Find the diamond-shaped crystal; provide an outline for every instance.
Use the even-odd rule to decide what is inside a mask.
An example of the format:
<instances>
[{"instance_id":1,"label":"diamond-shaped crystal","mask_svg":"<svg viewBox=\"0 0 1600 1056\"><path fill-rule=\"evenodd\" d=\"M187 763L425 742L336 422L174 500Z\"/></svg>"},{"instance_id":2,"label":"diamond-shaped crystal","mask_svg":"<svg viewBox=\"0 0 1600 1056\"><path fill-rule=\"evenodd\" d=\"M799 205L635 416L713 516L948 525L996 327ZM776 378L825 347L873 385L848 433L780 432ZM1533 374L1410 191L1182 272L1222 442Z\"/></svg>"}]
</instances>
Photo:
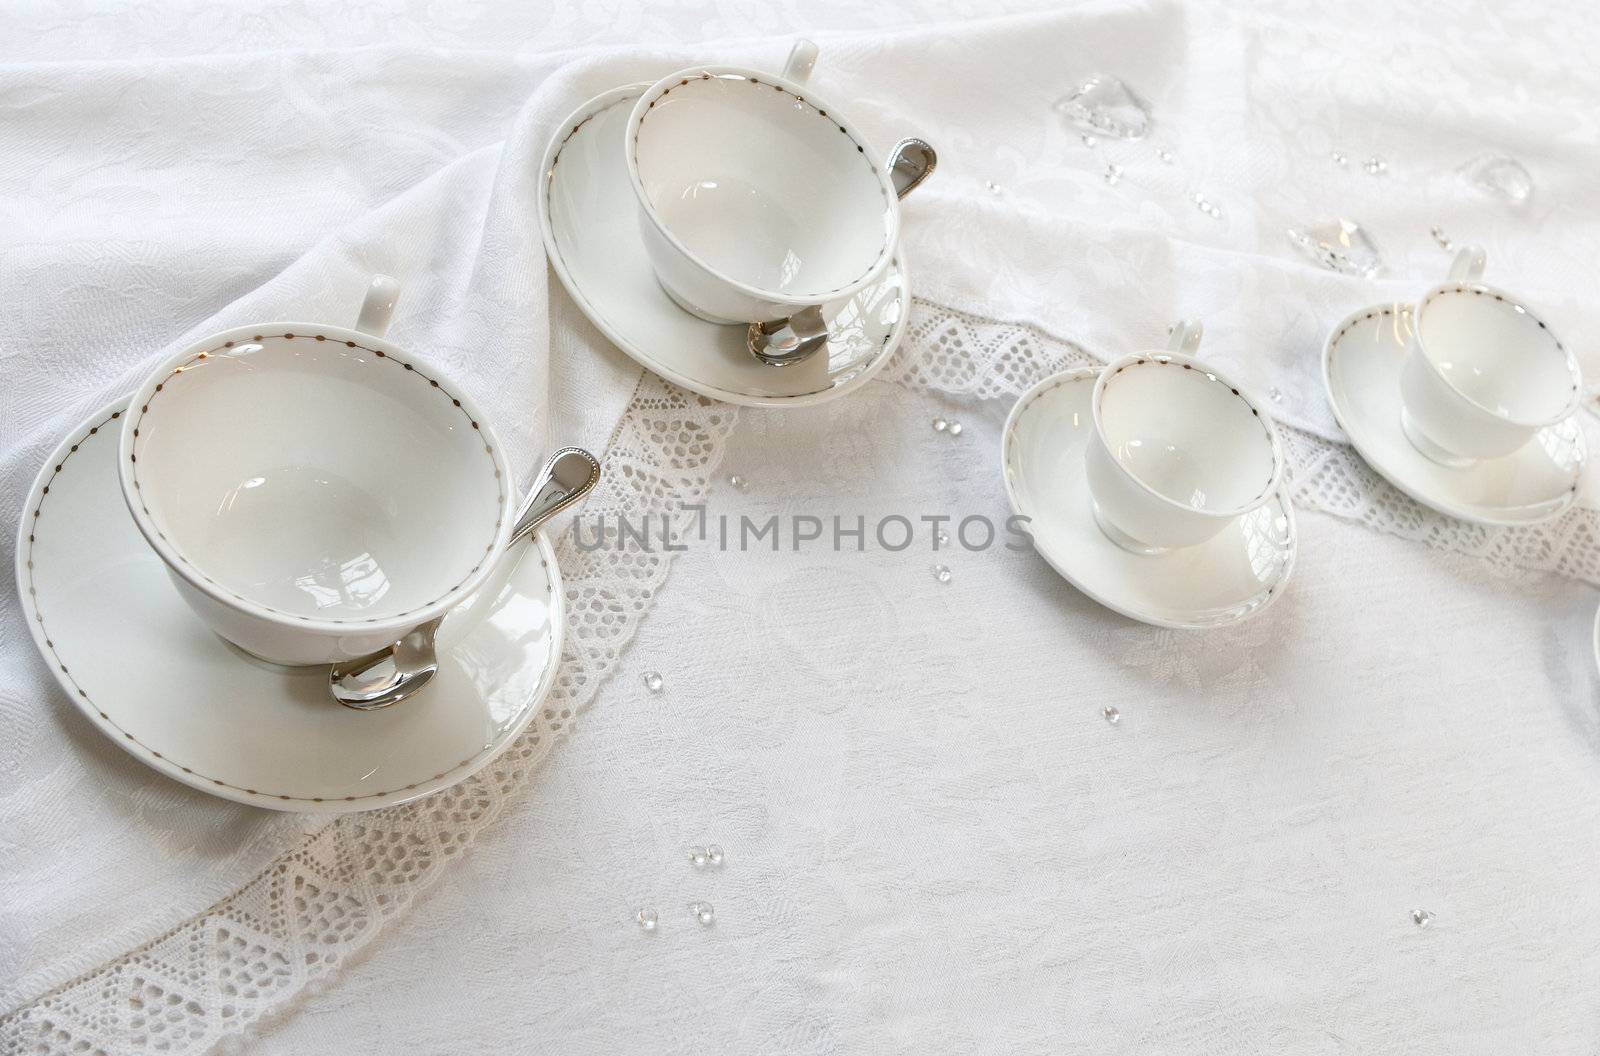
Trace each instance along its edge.
<instances>
[{"instance_id":1,"label":"diamond-shaped crystal","mask_svg":"<svg viewBox=\"0 0 1600 1056\"><path fill-rule=\"evenodd\" d=\"M1345 274L1372 278L1383 269L1383 261L1376 245L1359 223L1344 217L1323 223L1287 231L1289 241L1311 259L1327 268Z\"/></svg>"},{"instance_id":2,"label":"diamond-shaped crystal","mask_svg":"<svg viewBox=\"0 0 1600 1056\"><path fill-rule=\"evenodd\" d=\"M1467 163L1458 170L1471 186L1483 193L1500 198L1514 205L1524 204L1532 197L1534 189L1533 177L1527 168L1514 158L1504 154L1490 153L1478 156Z\"/></svg>"},{"instance_id":3,"label":"diamond-shaped crystal","mask_svg":"<svg viewBox=\"0 0 1600 1056\"><path fill-rule=\"evenodd\" d=\"M1151 117L1148 105L1120 80L1110 75L1096 74L1086 79L1054 104L1054 108L1070 124L1079 130L1111 138L1137 140L1149 131Z\"/></svg>"}]
</instances>

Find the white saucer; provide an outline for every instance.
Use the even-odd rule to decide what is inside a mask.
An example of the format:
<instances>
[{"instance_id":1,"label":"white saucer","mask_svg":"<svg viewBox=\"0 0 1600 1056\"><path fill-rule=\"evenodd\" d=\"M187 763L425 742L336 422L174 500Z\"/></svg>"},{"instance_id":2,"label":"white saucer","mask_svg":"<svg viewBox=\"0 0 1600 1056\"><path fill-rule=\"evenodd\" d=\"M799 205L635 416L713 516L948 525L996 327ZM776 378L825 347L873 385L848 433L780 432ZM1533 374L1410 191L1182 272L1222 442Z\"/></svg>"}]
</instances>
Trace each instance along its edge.
<instances>
[{"instance_id":1,"label":"white saucer","mask_svg":"<svg viewBox=\"0 0 1600 1056\"><path fill-rule=\"evenodd\" d=\"M24 508L17 550L18 589L36 644L64 691L95 727L148 766L204 792L260 807L316 813L340 813L392 805L452 786L488 763L524 729L553 684L563 633L563 597L553 552L542 536L505 561L480 590L447 617L438 635L440 671L421 695L385 711L357 713L329 699L326 668L284 669L252 659L214 635L183 603L159 559L136 530L118 489L116 459L122 403L106 408L71 433L41 470Z\"/></svg>"},{"instance_id":2,"label":"white saucer","mask_svg":"<svg viewBox=\"0 0 1600 1056\"><path fill-rule=\"evenodd\" d=\"M1410 305L1379 305L1354 313L1335 327L1326 342L1323 359L1324 382L1335 418L1365 461L1399 490L1429 508L1466 521L1494 525L1524 525L1555 518L1573 504L1585 456L1585 446L1580 427L1574 418L1542 430L1527 445L1510 455L1460 468L1446 467L1424 456L1407 439L1401 427L1400 371L1411 332Z\"/></svg>"},{"instance_id":3,"label":"white saucer","mask_svg":"<svg viewBox=\"0 0 1600 1056\"><path fill-rule=\"evenodd\" d=\"M799 364L778 369L758 363L747 351L745 327L714 325L679 308L659 286L640 237L637 204L624 160L624 132L633 102L649 85L638 84L612 90L585 103L558 128L544 156L537 208L552 267L581 311L624 352L657 375L702 395L739 405L792 407L823 402L847 394L881 370L900 341L910 311L904 268L896 258L882 281L854 297L824 306L831 333L827 348Z\"/></svg>"},{"instance_id":4,"label":"white saucer","mask_svg":"<svg viewBox=\"0 0 1600 1056\"><path fill-rule=\"evenodd\" d=\"M1011 411L1002 436L1002 468L1012 511L1028 518L1035 549L1061 575L1090 598L1130 618L1158 626L1191 629L1225 626L1261 612L1281 594L1291 575L1297 548L1293 511L1282 488L1263 506L1237 520L1204 544L1151 556L1136 555L1111 542L1096 525L1084 467L1084 444L1092 429L1090 398L1098 370L1078 369L1051 376L1028 390Z\"/></svg>"}]
</instances>

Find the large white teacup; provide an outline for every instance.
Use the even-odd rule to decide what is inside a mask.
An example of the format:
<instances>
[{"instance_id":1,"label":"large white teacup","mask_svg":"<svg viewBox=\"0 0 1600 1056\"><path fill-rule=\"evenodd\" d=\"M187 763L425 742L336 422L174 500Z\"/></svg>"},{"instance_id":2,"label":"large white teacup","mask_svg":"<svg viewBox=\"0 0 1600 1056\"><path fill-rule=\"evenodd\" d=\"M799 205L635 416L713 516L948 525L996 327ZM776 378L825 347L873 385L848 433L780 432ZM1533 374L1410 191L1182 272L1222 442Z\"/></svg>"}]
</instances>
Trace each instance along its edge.
<instances>
[{"instance_id":1,"label":"large white teacup","mask_svg":"<svg viewBox=\"0 0 1600 1056\"><path fill-rule=\"evenodd\" d=\"M639 204L641 236L661 285L682 308L716 323L759 323L785 319L810 306L848 297L879 279L894 256L901 216L890 166L870 153L865 139L835 107L804 86L817 58L815 44L798 42L781 76L736 66L691 67L664 78L642 93L629 119L625 145L627 168Z\"/></svg>"},{"instance_id":2,"label":"large white teacup","mask_svg":"<svg viewBox=\"0 0 1600 1056\"><path fill-rule=\"evenodd\" d=\"M1261 506L1277 491L1285 467L1279 439L1271 418L1226 377L1192 357L1202 336L1199 323L1178 323L1168 351L1133 353L1109 364L1098 379L1090 400L1094 426L1086 448L1086 473L1098 526L1113 542L1135 553L1152 554L1203 543L1237 518Z\"/></svg>"},{"instance_id":3,"label":"large white teacup","mask_svg":"<svg viewBox=\"0 0 1600 1056\"><path fill-rule=\"evenodd\" d=\"M1411 340L1401 371L1402 427L1408 439L1422 454L1445 465L1458 467L1510 454L1524 445L1539 429L1556 424L1577 410L1583 383L1575 359L1541 318L1511 293L1479 283L1486 262L1483 249L1469 246L1457 255L1448 282L1425 293L1413 312Z\"/></svg>"},{"instance_id":4,"label":"large white teacup","mask_svg":"<svg viewBox=\"0 0 1600 1056\"><path fill-rule=\"evenodd\" d=\"M300 322L255 324L212 335L159 364L132 398L120 437L120 481L134 522L163 561L185 600L216 633L261 659L292 666L327 663L369 654L456 605L480 585L507 544L516 496L504 451L477 409L453 381L383 337L399 288L393 279L379 275L372 282L355 329Z\"/></svg>"}]
</instances>

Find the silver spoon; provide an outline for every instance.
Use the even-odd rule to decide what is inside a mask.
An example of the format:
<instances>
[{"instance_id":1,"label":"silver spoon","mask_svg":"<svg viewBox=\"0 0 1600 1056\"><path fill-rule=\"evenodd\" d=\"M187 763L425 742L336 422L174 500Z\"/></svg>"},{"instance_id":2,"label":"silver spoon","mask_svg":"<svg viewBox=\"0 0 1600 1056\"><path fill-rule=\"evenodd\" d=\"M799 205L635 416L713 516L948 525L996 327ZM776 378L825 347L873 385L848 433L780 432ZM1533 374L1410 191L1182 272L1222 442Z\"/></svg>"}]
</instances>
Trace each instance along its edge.
<instances>
[{"instance_id":1,"label":"silver spoon","mask_svg":"<svg viewBox=\"0 0 1600 1056\"><path fill-rule=\"evenodd\" d=\"M332 666L329 676L329 691L337 703L358 710L374 710L389 707L415 694L429 682L439 668L434 638L447 613L418 626L388 648ZM576 448L564 448L553 455L537 479L510 534L508 546L533 533L549 519L587 494L600 477L600 465L589 452Z\"/></svg>"},{"instance_id":2,"label":"silver spoon","mask_svg":"<svg viewBox=\"0 0 1600 1056\"><path fill-rule=\"evenodd\" d=\"M747 333L747 346L752 356L768 366L781 367L802 362L826 345L829 330L820 305L807 307L785 319L750 324ZM904 198L933 172L938 158L932 147L922 140L909 137L897 144L890 155L889 172L898 198Z\"/></svg>"}]
</instances>

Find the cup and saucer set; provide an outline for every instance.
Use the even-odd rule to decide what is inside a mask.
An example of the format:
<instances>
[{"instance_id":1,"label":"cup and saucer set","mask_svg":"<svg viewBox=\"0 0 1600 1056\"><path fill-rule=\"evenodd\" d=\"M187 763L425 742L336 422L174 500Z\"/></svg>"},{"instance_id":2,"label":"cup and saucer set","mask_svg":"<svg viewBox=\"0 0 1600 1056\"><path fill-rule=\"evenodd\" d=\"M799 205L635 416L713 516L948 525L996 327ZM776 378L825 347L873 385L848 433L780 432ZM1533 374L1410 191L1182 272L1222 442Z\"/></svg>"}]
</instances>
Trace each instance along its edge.
<instances>
[{"instance_id":1,"label":"cup and saucer set","mask_svg":"<svg viewBox=\"0 0 1600 1056\"><path fill-rule=\"evenodd\" d=\"M541 707L554 682L564 634L563 593L554 552L537 528L592 489L601 468L578 448L558 450L520 499L500 440L461 388L416 353L384 338L400 284L374 276L353 328L302 322L262 322L203 338L157 366L137 391L94 414L61 442L37 477L22 514L16 569L23 608L38 648L65 692L95 727L141 761L196 790L264 808L322 813L374 809L433 793L465 779L511 743ZM801 406L844 396L881 370L905 331L910 297L898 250L901 199L934 169L934 151L908 138L882 161L835 107L805 87L818 50L801 40L781 76L735 67L698 67L592 99L555 132L537 205L553 269L581 308L626 353L665 378L718 400L765 406Z\"/></svg>"},{"instance_id":2,"label":"cup and saucer set","mask_svg":"<svg viewBox=\"0 0 1600 1056\"><path fill-rule=\"evenodd\" d=\"M1012 511L1028 517L1036 548L1053 568L1091 598L1138 621L1174 628L1207 628L1234 623L1260 613L1282 594L1293 567L1297 543L1279 436L1266 410L1220 372L1196 359L1200 326L1180 322L1168 350L1135 353L1098 370L1071 370L1046 379L1022 395L1007 420L1002 439L1002 468ZM1376 306L1354 313L1333 329L1323 351L1323 375L1335 418L1358 453L1396 488L1432 510L1476 524L1525 526L1558 516L1574 504L1586 453L1575 418L1583 382L1574 357L1521 298L1481 282L1486 255L1475 246L1458 254L1447 282L1425 292L1417 303ZM1594 642L1600 662L1599 619Z\"/></svg>"}]
</instances>

